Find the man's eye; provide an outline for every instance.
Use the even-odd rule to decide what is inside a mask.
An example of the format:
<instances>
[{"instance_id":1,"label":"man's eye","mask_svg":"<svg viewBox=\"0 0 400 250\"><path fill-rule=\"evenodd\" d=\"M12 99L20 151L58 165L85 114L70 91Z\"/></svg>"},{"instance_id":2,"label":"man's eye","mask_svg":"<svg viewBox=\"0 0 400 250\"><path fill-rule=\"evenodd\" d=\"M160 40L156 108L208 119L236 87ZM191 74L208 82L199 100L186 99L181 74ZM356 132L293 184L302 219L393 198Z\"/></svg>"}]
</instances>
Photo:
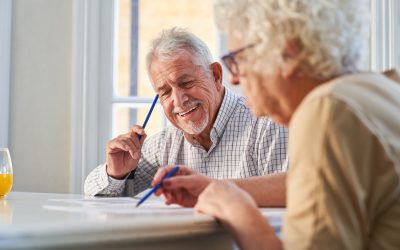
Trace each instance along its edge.
<instances>
[{"instance_id":1,"label":"man's eye","mask_svg":"<svg viewBox=\"0 0 400 250\"><path fill-rule=\"evenodd\" d=\"M193 81L187 81L185 82L184 82L180 85L183 87L190 87L192 85Z\"/></svg>"},{"instance_id":2,"label":"man's eye","mask_svg":"<svg viewBox=\"0 0 400 250\"><path fill-rule=\"evenodd\" d=\"M170 91L165 91L161 93L160 96L163 97L167 97L169 95Z\"/></svg>"}]
</instances>

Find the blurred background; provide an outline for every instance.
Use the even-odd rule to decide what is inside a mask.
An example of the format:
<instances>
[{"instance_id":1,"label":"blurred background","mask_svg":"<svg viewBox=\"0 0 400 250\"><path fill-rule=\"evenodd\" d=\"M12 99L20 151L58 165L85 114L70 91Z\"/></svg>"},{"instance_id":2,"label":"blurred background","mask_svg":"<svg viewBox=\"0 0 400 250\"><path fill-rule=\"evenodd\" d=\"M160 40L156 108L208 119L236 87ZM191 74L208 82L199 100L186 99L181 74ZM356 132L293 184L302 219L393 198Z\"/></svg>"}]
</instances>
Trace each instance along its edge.
<instances>
[{"instance_id":1,"label":"blurred background","mask_svg":"<svg viewBox=\"0 0 400 250\"><path fill-rule=\"evenodd\" d=\"M206 42L216 60L227 51L226 37L216 29L213 20L212 0L4 0L0 0L0 147L9 147L13 162L14 172L14 191L82 193L84 179L90 171L105 160L105 146L107 141L119 134L127 132L133 124L142 124L155 94L146 72L145 57L150 42L162 29L178 26L187 28ZM363 69L368 70L381 70L400 66L400 2L396 0L370 0L371 22L365 24L370 27L369 47ZM149 136L169 125L159 104L154 111L146 130ZM224 82L227 87L232 88L227 82L225 70Z\"/></svg>"}]
</instances>

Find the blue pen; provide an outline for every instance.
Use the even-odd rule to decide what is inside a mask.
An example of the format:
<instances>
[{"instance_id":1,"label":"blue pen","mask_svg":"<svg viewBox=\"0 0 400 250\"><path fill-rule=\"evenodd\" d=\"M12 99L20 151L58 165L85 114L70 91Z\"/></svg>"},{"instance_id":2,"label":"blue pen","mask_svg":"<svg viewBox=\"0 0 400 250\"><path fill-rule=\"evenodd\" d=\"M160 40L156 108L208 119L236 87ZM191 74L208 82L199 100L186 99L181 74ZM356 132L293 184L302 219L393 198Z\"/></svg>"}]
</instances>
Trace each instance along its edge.
<instances>
[{"instance_id":1,"label":"blue pen","mask_svg":"<svg viewBox=\"0 0 400 250\"><path fill-rule=\"evenodd\" d=\"M140 200L137 204L136 207L137 207L150 197L150 196L160 188L162 187L162 184L164 180L173 176L179 171L179 165L177 165L169 171L156 186L155 186L143 197Z\"/></svg>"},{"instance_id":2,"label":"blue pen","mask_svg":"<svg viewBox=\"0 0 400 250\"><path fill-rule=\"evenodd\" d=\"M150 109L146 117L142 127L143 129L145 128L147 124L151 114L154 108L156 103L157 103L158 97L158 95L156 95L154 99ZM138 135L138 138L140 142L141 136L142 135Z\"/></svg>"}]
</instances>

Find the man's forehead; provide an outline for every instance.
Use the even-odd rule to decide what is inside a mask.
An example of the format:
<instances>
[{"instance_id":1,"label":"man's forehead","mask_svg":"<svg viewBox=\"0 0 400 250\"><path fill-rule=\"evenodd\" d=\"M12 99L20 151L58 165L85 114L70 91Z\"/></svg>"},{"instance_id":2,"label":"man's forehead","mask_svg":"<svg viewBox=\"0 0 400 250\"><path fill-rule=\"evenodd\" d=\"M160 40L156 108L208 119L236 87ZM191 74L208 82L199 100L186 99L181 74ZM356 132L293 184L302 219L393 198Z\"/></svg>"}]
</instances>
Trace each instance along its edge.
<instances>
[{"instance_id":1,"label":"man's forehead","mask_svg":"<svg viewBox=\"0 0 400 250\"><path fill-rule=\"evenodd\" d=\"M198 74L198 68L193 65L187 65L184 64L180 65L175 65L169 68L165 68L165 70L160 70L156 72L153 73L153 77L156 82L159 81L170 81L175 82L183 80L183 79L196 77Z\"/></svg>"},{"instance_id":2,"label":"man's forehead","mask_svg":"<svg viewBox=\"0 0 400 250\"><path fill-rule=\"evenodd\" d=\"M155 83L162 82L179 82L188 78L192 78L199 77L199 74L202 69L202 66L195 65L192 61L169 61L165 60L163 61L159 61L155 62L152 66L151 74L153 79Z\"/></svg>"}]
</instances>

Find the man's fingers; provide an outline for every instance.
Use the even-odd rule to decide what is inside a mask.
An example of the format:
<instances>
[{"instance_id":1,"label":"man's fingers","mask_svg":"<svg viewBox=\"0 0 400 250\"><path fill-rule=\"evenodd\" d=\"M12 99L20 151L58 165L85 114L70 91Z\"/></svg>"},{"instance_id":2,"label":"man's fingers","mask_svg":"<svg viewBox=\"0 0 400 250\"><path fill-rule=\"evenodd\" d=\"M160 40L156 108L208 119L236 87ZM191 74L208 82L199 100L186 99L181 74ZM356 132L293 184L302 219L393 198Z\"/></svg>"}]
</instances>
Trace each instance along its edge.
<instances>
[{"instance_id":1,"label":"man's fingers","mask_svg":"<svg viewBox=\"0 0 400 250\"><path fill-rule=\"evenodd\" d=\"M126 136L128 140L129 140L134 144L136 148L140 149L141 147L141 145L138 138L136 134L132 134L134 135L130 135Z\"/></svg>"},{"instance_id":2,"label":"man's fingers","mask_svg":"<svg viewBox=\"0 0 400 250\"><path fill-rule=\"evenodd\" d=\"M147 134L145 133L141 135L140 141L140 145L144 145L143 144L147 136Z\"/></svg>"},{"instance_id":3,"label":"man's fingers","mask_svg":"<svg viewBox=\"0 0 400 250\"><path fill-rule=\"evenodd\" d=\"M110 141L108 144L108 149L112 152L119 150L128 151L131 149L132 149L133 146L131 142L121 139L117 139Z\"/></svg>"},{"instance_id":4,"label":"man's fingers","mask_svg":"<svg viewBox=\"0 0 400 250\"><path fill-rule=\"evenodd\" d=\"M141 126L136 125L132 127L129 134L129 137L134 138L134 140L138 142L141 146L142 145L144 141L147 136L144 130ZM139 137L140 135L140 139L139 141Z\"/></svg>"},{"instance_id":5,"label":"man's fingers","mask_svg":"<svg viewBox=\"0 0 400 250\"><path fill-rule=\"evenodd\" d=\"M108 147L109 150L108 153L113 153L119 151L119 150L128 151L133 159L139 159L140 155L140 147L137 147L130 138L124 137L120 137L116 139L109 142Z\"/></svg>"},{"instance_id":6,"label":"man's fingers","mask_svg":"<svg viewBox=\"0 0 400 250\"><path fill-rule=\"evenodd\" d=\"M131 136L134 133L138 135L142 135L145 134L144 130L141 126L137 125L133 125L135 126L131 127L130 132Z\"/></svg>"}]
</instances>

